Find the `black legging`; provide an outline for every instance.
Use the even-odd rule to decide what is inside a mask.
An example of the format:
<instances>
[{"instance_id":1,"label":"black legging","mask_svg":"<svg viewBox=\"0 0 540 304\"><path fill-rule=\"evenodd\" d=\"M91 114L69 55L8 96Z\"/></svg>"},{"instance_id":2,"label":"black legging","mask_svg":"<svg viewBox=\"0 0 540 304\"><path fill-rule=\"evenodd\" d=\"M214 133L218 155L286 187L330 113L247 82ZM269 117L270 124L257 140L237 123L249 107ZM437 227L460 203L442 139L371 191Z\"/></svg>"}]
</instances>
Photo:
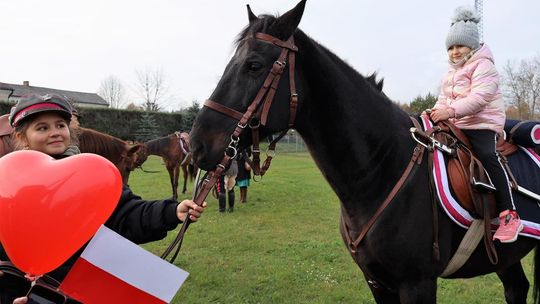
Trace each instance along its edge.
<instances>
[{"instance_id":1,"label":"black legging","mask_svg":"<svg viewBox=\"0 0 540 304\"><path fill-rule=\"evenodd\" d=\"M508 209L515 210L510 187L506 173L496 151L497 133L491 130L472 130L462 129L463 132L467 137L471 143L474 152L483 165L490 177L493 184L497 190L494 193L496 200L498 211L500 212Z\"/></svg>"}]
</instances>

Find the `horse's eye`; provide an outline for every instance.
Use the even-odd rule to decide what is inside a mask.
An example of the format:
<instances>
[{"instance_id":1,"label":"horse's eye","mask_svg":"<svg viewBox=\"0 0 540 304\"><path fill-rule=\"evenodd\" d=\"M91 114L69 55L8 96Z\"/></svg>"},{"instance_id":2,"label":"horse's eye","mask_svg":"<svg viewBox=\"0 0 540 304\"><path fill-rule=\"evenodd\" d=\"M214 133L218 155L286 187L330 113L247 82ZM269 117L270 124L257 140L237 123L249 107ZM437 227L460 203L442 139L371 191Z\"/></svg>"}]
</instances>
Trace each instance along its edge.
<instances>
[{"instance_id":1,"label":"horse's eye","mask_svg":"<svg viewBox=\"0 0 540 304\"><path fill-rule=\"evenodd\" d=\"M248 65L249 70L255 72L255 71L259 71L262 67L262 64L258 62L249 62Z\"/></svg>"}]
</instances>

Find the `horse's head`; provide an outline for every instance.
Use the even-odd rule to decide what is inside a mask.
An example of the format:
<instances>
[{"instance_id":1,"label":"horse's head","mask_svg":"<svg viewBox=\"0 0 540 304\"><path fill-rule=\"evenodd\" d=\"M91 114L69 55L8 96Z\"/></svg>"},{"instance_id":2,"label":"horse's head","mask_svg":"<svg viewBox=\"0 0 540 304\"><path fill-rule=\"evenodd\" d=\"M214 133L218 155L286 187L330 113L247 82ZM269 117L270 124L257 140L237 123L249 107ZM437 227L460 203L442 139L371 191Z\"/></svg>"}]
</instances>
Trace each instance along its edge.
<instances>
[{"instance_id":1,"label":"horse's head","mask_svg":"<svg viewBox=\"0 0 540 304\"><path fill-rule=\"evenodd\" d=\"M139 148L136 154L135 161L134 159L133 169L140 168L141 168L142 164L147 160L149 153L148 155L148 150L147 146L143 143L139 143L135 144L140 147Z\"/></svg>"},{"instance_id":2,"label":"horse's head","mask_svg":"<svg viewBox=\"0 0 540 304\"><path fill-rule=\"evenodd\" d=\"M132 146L126 142L126 151L122 155L122 160L118 166L118 168L122 176L123 183L127 185L128 183L130 173L137 168L138 153L143 145L139 144L136 144Z\"/></svg>"},{"instance_id":3,"label":"horse's head","mask_svg":"<svg viewBox=\"0 0 540 304\"><path fill-rule=\"evenodd\" d=\"M299 98L292 85L301 93L302 82L289 81L301 78L288 68L294 65L294 58L289 57L289 53L296 53L297 49L292 38L302 17L306 1L302 0L295 8L279 17L264 15L256 17L248 6L249 25L239 34L235 54L227 65L220 81L196 119L191 132L191 146L195 161L201 169L210 170L223 158L223 153L232 142L232 146L239 149L245 148L251 144L251 128L260 125L258 130L260 138L290 128L289 117L296 109L296 103L293 111L291 106L292 94L296 102ZM237 139L235 134L240 134ZM280 75L276 76L278 70Z\"/></svg>"}]
</instances>

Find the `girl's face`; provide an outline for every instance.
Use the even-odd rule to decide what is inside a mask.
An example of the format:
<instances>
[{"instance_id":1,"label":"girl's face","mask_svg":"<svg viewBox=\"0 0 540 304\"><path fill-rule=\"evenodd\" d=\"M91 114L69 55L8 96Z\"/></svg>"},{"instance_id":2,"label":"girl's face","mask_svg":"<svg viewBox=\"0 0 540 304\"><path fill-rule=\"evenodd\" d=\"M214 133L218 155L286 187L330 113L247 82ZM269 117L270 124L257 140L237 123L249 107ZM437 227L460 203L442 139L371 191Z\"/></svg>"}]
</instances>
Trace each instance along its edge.
<instances>
[{"instance_id":1,"label":"girl's face","mask_svg":"<svg viewBox=\"0 0 540 304\"><path fill-rule=\"evenodd\" d=\"M58 114L53 112L47 112L38 114L25 123L26 125L24 131L16 133L16 138L24 144L24 146L31 150L36 150L51 155L59 155L65 152L68 147L70 140L70 132L66 120Z\"/></svg>"},{"instance_id":2,"label":"girl's face","mask_svg":"<svg viewBox=\"0 0 540 304\"><path fill-rule=\"evenodd\" d=\"M453 45L455 46L451 46L448 50L448 54L449 58L452 62L456 63L463 59L468 54L472 51L470 47L459 45Z\"/></svg>"}]
</instances>

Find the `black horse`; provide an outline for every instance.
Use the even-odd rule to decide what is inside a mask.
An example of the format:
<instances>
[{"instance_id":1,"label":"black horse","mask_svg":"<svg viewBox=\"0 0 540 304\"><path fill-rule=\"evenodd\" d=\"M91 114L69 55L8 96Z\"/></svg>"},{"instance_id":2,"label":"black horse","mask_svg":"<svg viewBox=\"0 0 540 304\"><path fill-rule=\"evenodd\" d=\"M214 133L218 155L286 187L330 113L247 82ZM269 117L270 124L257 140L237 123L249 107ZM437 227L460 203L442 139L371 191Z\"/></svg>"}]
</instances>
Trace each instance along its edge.
<instances>
[{"instance_id":1,"label":"black horse","mask_svg":"<svg viewBox=\"0 0 540 304\"><path fill-rule=\"evenodd\" d=\"M249 25L239 34L236 51L211 97L199 114L193 126L191 142L195 161L202 169L211 170L222 160L224 151L234 155L231 147L244 148L252 143L252 129L244 124L253 109L259 119L263 102L256 107L251 103L257 98L270 70L277 65L296 65L293 72L285 68L268 111L268 119L258 130L260 138L288 129L290 117L294 115L291 105L291 72L298 94L299 104L293 127L301 134L318 166L341 201L342 218L346 219L351 236L356 237L392 189L409 163L416 144L408 132L412 124L410 117L384 95L373 80L365 78L338 57L297 28L303 14L306 0L280 17L264 15L256 17L248 7ZM427 162L425 157L423 163L413 171L397 195L376 221L352 256L363 272L377 303L436 303L437 279L445 268L466 232L452 222L439 207L437 212L440 259L434 258L432 247L434 236L434 228ZM517 242L510 244L495 243L500 261L495 265L491 264L482 245L476 249L465 265L449 277L466 278L496 272L504 286L506 302L511 303L526 303L529 284L522 267L520 260L537 247L537 240L520 236ZM288 57L284 63L282 54L285 49L298 54L295 61ZM250 122L252 127L258 126L260 121ZM237 139L238 129L244 130ZM538 288L534 285L535 301ZM535 256L536 267L540 260ZM535 267L535 279L539 274Z\"/></svg>"}]
</instances>

